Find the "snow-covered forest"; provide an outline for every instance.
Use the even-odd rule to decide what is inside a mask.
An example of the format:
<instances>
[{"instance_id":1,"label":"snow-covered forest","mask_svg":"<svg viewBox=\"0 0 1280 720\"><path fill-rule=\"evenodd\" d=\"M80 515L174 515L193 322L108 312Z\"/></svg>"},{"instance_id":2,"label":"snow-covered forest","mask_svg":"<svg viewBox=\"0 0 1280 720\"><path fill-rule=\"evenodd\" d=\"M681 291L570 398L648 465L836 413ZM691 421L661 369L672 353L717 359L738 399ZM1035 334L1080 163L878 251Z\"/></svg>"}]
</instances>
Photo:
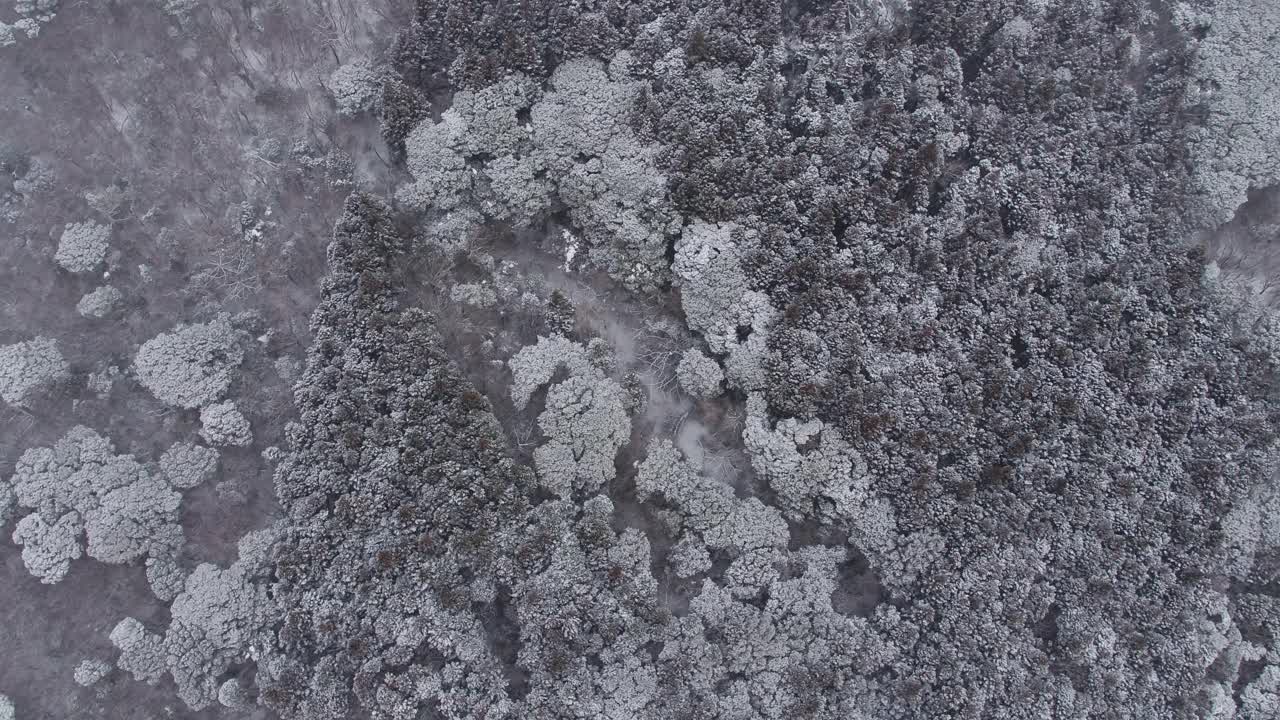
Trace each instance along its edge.
<instances>
[{"instance_id":1,"label":"snow-covered forest","mask_svg":"<svg viewBox=\"0 0 1280 720\"><path fill-rule=\"evenodd\" d=\"M1276 720L1280 712L1280 4L1263 0L0 0L0 719L456 720Z\"/></svg>"}]
</instances>

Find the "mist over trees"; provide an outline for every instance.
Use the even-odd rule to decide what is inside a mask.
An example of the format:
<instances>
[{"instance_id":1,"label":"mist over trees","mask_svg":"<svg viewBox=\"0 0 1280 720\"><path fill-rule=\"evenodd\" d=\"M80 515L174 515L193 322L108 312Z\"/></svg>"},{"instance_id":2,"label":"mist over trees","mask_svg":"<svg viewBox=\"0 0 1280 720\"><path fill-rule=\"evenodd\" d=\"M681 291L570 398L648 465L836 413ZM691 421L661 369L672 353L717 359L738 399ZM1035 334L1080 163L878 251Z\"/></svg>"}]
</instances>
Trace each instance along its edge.
<instances>
[{"instance_id":1,"label":"mist over trees","mask_svg":"<svg viewBox=\"0 0 1280 720\"><path fill-rule=\"evenodd\" d=\"M0 259L0 528L11 581L1 586L0 717L503 718L865 718L1186 718L1260 720L1280 716L1280 489L1276 484L1280 330L1275 315L1277 200L1275 30L1280 10L1261 0L903 0L636 2L318 0L241 4L149 1L129 6L20 2L0 22L0 166Z\"/></svg>"}]
</instances>

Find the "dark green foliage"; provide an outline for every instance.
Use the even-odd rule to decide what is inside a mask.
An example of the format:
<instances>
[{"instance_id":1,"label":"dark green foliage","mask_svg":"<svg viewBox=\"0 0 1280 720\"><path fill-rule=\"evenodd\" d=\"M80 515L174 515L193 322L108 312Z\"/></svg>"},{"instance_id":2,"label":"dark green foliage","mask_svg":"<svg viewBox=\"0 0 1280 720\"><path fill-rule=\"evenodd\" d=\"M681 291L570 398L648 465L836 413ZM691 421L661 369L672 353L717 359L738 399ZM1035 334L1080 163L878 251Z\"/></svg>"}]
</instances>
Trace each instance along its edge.
<instances>
[{"instance_id":1,"label":"dark green foliage","mask_svg":"<svg viewBox=\"0 0 1280 720\"><path fill-rule=\"evenodd\" d=\"M562 61L578 57L610 58L617 49L627 46L641 24L650 21L661 8L645 3L565 3L552 0L520 0L512 3L499 0L419 0L413 25L398 37L396 59L400 73L423 88L426 79L448 72L454 90L485 87L514 72L540 79L547 77Z\"/></svg>"},{"instance_id":2,"label":"dark green foliage","mask_svg":"<svg viewBox=\"0 0 1280 720\"><path fill-rule=\"evenodd\" d=\"M394 649L369 634L366 625L384 611L395 615L419 606L426 591L443 607L465 607L465 582L500 574L502 540L519 527L531 485L530 472L505 458L503 436L486 403L445 355L430 314L396 309L397 276L394 261L400 242L380 201L357 193L349 198L329 249L329 275L312 323L315 339L295 399L301 416L290 435L292 452L276 473L276 489L289 521L277 551L276 594L289 613L266 665L263 701L286 717L343 717L351 710L354 669Z\"/></svg>"},{"instance_id":3,"label":"dark green foliage","mask_svg":"<svg viewBox=\"0 0 1280 720\"><path fill-rule=\"evenodd\" d=\"M381 104L381 130L383 139L390 150L394 162L401 162L404 157L404 140L412 130L426 115L427 106L417 90L395 78L390 78L384 82Z\"/></svg>"},{"instance_id":4,"label":"dark green foliage","mask_svg":"<svg viewBox=\"0 0 1280 720\"><path fill-rule=\"evenodd\" d=\"M868 2L574 3L423 0L395 52L403 80L387 83L383 132L395 148L423 113L418 91L482 88L514 71L545 79L563 59L630 52L644 89L630 121L638 136L656 147L675 207L688 221L733 222L747 280L777 312L772 327L741 330L768 334L764 420L815 419L849 446L858 497L842 508L819 488L803 499L793 538L828 538L761 562L785 579L734 599L719 585L732 558L712 557L703 594L719 606L691 612L688 599L657 603L645 536L622 534L602 499L587 508L530 500L530 473L507 462L489 405L445 358L428 316L396 308L395 235L378 203L357 196L337 227L307 375L297 393L303 418L276 482L294 526L279 553L280 594L293 607L264 697L287 716L339 717L371 696L396 657L366 631L383 609L421 591L446 611L504 618L521 644L495 653L523 673L532 716L572 715L554 696L592 698L609 648L653 671L659 685L644 709L653 717L716 717L740 690L756 711L836 718L856 707L876 718L1201 717L1208 687L1254 671L1208 652L1232 596L1242 632L1264 640L1274 636L1275 557L1236 563L1249 533L1230 524L1275 466L1275 346L1243 329L1221 288L1204 278L1204 253L1187 248L1184 100L1191 47L1153 6L1121 0L1100 3L932 0L878 15ZM845 544L876 584L864 601L827 584L796 555ZM574 308L557 292L545 312L551 332L574 333ZM813 599L785 583L807 574L818 597L842 593L843 625ZM655 576L676 537L655 536ZM763 635L770 662L743 660ZM496 579L498 601L467 594ZM432 668L447 661L421 649L413 661ZM750 90L748 103L724 91L730 82ZM633 378L627 389L639 406L645 390Z\"/></svg>"},{"instance_id":5,"label":"dark green foliage","mask_svg":"<svg viewBox=\"0 0 1280 720\"><path fill-rule=\"evenodd\" d=\"M871 468L873 494L890 499L900 534L937 533L938 543L921 563L919 581L898 586L894 602L925 631L899 665L908 701L893 717L954 716L997 717L1020 690L977 669L991 657L1015 658L1030 675L1070 673L1090 699L1076 711L1087 717L1121 705L1140 715L1189 717L1201 684L1204 669L1186 648L1200 640L1184 620L1210 603L1233 539L1214 527L1271 470L1275 435L1255 422L1274 413L1273 397L1255 379L1274 376L1275 360L1232 343L1232 311L1202 279L1203 258L1185 247L1182 100L1188 50L1167 43L1132 62L1114 43L1121 30L1143 37L1159 18L1129 3L1054 3L1042 17L1017 25L1024 2L918 2L901 25L846 41L826 37L833 58L802 50L762 74L759 105L727 108L698 80L667 83L653 95L639 121L666 149L674 199L686 214L718 220L754 219L761 239L746 264L755 288L768 293L782 318L770 334L769 408L773 416L817 417L839 429ZM986 609L1001 589L983 585L983 555L999 556L1041 541L1058 550L1034 571L1013 561L999 566L999 587L1033 589L1122 634L1159 636L1161 642L1124 650L1125 681L1106 675L1070 644L1040 644L1030 638L1039 605L1000 615ZM685 45L691 61L730 66L724 34L697 28ZM788 12L789 20L821 38L815 2ZM938 117L953 119L963 142L940 147ZM821 357L829 357L820 379L808 370ZM1148 687L1148 672L1171 681Z\"/></svg>"},{"instance_id":6,"label":"dark green foliage","mask_svg":"<svg viewBox=\"0 0 1280 720\"><path fill-rule=\"evenodd\" d=\"M550 333L554 334L558 333L572 339L576 323L574 307L566 295L558 289L551 293L545 312L545 322Z\"/></svg>"}]
</instances>

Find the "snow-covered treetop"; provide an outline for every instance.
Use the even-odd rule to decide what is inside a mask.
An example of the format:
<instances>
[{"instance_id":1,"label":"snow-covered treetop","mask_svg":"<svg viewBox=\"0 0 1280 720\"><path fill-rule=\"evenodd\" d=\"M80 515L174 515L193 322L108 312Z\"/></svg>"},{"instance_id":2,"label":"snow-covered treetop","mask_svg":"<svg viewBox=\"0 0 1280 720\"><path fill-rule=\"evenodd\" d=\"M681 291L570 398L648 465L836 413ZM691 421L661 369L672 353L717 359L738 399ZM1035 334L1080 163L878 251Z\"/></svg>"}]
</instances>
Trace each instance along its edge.
<instances>
[{"instance_id":1,"label":"snow-covered treetop","mask_svg":"<svg viewBox=\"0 0 1280 720\"><path fill-rule=\"evenodd\" d=\"M261 635L276 612L261 574L267 553L276 536L276 527L246 533L238 544L239 558L226 569L207 563L200 564L188 578L170 607L171 621L163 635L149 632L143 624L134 618L124 618L111 633L111 641L121 652L119 666L137 678L153 682L167 671L178 687L178 695L191 709L200 710L218 701L224 673L233 665L252 657L254 644L262 641Z\"/></svg>"},{"instance_id":2,"label":"snow-covered treetop","mask_svg":"<svg viewBox=\"0 0 1280 720\"><path fill-rule=\"evenodd\" d=\"M512 396L517 407L524 407L538 388L550 383L557 370L564 368L570 372L567 379L551 386L547 395L546 408L538 417L539 426L549 439L534 451L535 464L544 486L559 495L566 497L575 490L593 491L614 476L614 458L618 449L629 440L631 426L623 389L617 382L606 376L597 364L593 364L591 350L560 335L549 338L540 337L535 344L521 349L509 362L513 375Z\"/></svg>"},{"instance_id":3,"label":"snow-covered treetop","mask_svg":"<svg viewBox=\"0 0 1280 720\"><path fill-rule=\"evenodd\" d=\"M11 405L22 406L31 400L38 391L68 375L70 366L63 357L55 341L49 338L40 337L32 340L0 347L0 398Z\"/></svg>"},{"instance_id":4,"label":"snow-covered treetop","mask_svg":"<svg viewBox=\"0 0 1280 720\"><path fill-rule=\"evenodd\" d=\"M714 397L720 394L724 377L723 370L715 360L707 356L699 348L688 348L682 355L676 370L676 376L681 388L691 396L701 399Z\"/></svg>"},{"instance_id":5,"label":"snow-covered treetop","mask_svg":"<svg viewBox=\"0 0 1280 720\"><path fill-rule=\"evenodd\" d=\"M208 480L216 470L219 457L219 453L216 449L189 442L180 442L170 447L160 458L159 465L165 477L174 488L181 490L193 488Z\"/></svg>"},{"instance_id":6,"label":"snow-covered treetop","mask_svg":"<svg viewBox=\"0 0 1280 720\"><path fill-rule=\"evenodd\" d=\"M777 508L764 505L758 498L736 498L731 487L720 481L706 477L666 439L655 439L650 444L636 476L636 489L642 500L654 495L660 496L675 507L683 516L686 528L696 533L709 549L728 549L737 554L760 548L785 548L791 533Z\"/></svg>"},{"instance_id":7,"label":"snow-covered treetop","mask_svg":"<svg viewBox=\"0 0 1280 720\"><path fill-rule=\"evenodd\" d=\"M105 285L97 288L83 296L76 306L77 312L87 318L103 318L110 314L119 304L123 298L123 294L113 286Z\"/></svg>"},{"instance_id":8,"label":"snow-covered treetop","mask_svg":"<svg viewBox=\"0 0 1280 720\"><path fill-rule=\"evenodd\" d=\"M14 532L14 542L24 546L23 558L30 571L47 583L59 582L68 571L70 563L84 552L103 563L127 563L150 554L166 555L182 545L182 531L177 519L181 497L131 455L116 455L111 441L85 426L75 426L51 448L30 448L19 458L11 482L17 506L28 512Z\"/></svg>"},{"instance_id":9,"label":"snow-covered treetop","mask_svg":"<svg viewBox=\"0 0 1280 720\"><path fill-rule=\"evenodd\" d=\"M375 111L382 94L381 78L368 60L363 58L358 58L342 65L329 76L328 87L337 104L339 115L353 116L365 112Z\"/></svg>"},{"instance_id":10,"label":"snow-covered treetop","mask_svg":"<svg viewBox=\"0 0 1280 720\"><path fill-rule=\"evenodd\" d=\"M751 242L752 234L733 223L715 224L699 221L684 228L675 245L676 252L672 270L681 289L681 302L690 328L701 333L713 353L729 355L724 364L729 383L748 390L760 389L763 383L763 363L766 356L769 331L777 314L766 296L750 288L742 263L746 243Z\"/></svg>"},{"instance_id":11,"label":"snow-covered treetop","mask_svg":"<svg viewBox=\"0 0 1280 720\"><path fill-rule=\"evenodd\" d=\"M550 381L558 369L565 368L571 374L586 374L591 372L591 366L584 347L560 335L549 337L539 337L536 343L523 348L513 356L509 363L513 376L511 395L517 408L523 408L537 389Z\"/></svg>"},{"instance_id":12,"label":"snow-covered treetop","mask_svg":"<svg viewBox=\"0 0 1280 720\"><path fill-rule=\"evenodd\" d=\"M1197 14L1192 3L1175 3L1173 10L1174 21L1186 28L1207 27L1207 34L1198 45L1194 69L1196 81L1186 103L1207 109L1207 121L1193 124L1189 129L1194 165L1193 175L1200 195L1192 209L1198 220L1214 227L1228 221L1246 201L1250 192L1280 183L1280 159L1274 149L1280 138L1280 73L1275 70L1280 54L1273 39L1280 30L1280 10L1268 0L1230 0L1217 4L1211 17Z\"/></svg>"},{"instance_id":13,"label":"snow-covered treetop","mask_svg":"<svg viewBox=\"0 0 1280 720\"><path fill-rule=\"evenodd\" d=\"M622 389L616 382L600 375L578 374L554 385L548 390L546 408L538 417L539 427L550 439L534 451L535 466L544 485L559 496L566 497L574 490L594 491L615 475L614 459L619 448L629 440L631 425Z\"/></svg>"},{"instance_id":14,"label":"snow-covered treetop","mask_svg":"<svg viewBox=\"0 0 1280 720\"><path fill-rule=\"evenodd\" d=\"M250 445L253 439L249 422L231 400L205 406L201 409L200 416L202 427L200 431L201 436L212 445L243 447Z\"/></svg>"},{"instance_id":15,"label":"snow-covered treetop","mask_svg":"<svg viewBox=\"0 0 1280 720\"><path fill-rule=\"evenodd\" d=\"M558 162L570 162L577 154L603 156L611 141L622 132L628 108L639 92L639 84L634 82L616 82L610 78L603 64L598 60L583 58L562 63L549 79L552 90L531 111L536 144Z\"/></svg>"},{"instance_id":16,"label":"snow-covered treetop","mask_svg":"<svg viewBox=\"0 0 1280 720\"><path fill-rule=\"evenodd\" d=\"M92 658L86 658L75 667L73 678L77 684L84 687L89 687L94 685L111 673L112 667L109 663L100 659Z\"/></svg>"},{"instance_id":17,"label":"snow-covered treetop","mask_svg":"<svg viewBox=\"0 0 1280 720\"><path fill-rule=\"evenodd\" d=\"M81 273L91 272L98 268L104 260L108 249L111 232L110 227L90 221L67 224L60 238L54 259L59 265L70 272Z\"/></svg>"},{"instance_id":18,"label":"snow-covered treetop","mask_svg":"<svg viewBox=\"0 0 1280 720\"><path fill-rule=\"evenodd\" d=\"M236 367L242 362L245 353L241 343L247 336L232 326L229 315L223 314L208 323L178 326L169 332L158 335L142 345L135 358L134 369L139 381L159 399L167 404L184 408L198 408L218 401L231 385Z\"/></svg>"},{"instance_id":19,"label":"snow-covered treetop","mask_svg":"<svg viewBox=\"0 0 1280 720\"><path fill-rule=\"evenodd\" d=\"M749 412L743 434L743 440L753 467L777 494L778 503L789 517L796 519L819 517L831 522L846 521L856 515L861 502L866 498L869 478L865 464L835 428L826 427L819 419L801 423L795 419L780 420L773 426L763 414Z\"/></svg>"}]
</instances>

